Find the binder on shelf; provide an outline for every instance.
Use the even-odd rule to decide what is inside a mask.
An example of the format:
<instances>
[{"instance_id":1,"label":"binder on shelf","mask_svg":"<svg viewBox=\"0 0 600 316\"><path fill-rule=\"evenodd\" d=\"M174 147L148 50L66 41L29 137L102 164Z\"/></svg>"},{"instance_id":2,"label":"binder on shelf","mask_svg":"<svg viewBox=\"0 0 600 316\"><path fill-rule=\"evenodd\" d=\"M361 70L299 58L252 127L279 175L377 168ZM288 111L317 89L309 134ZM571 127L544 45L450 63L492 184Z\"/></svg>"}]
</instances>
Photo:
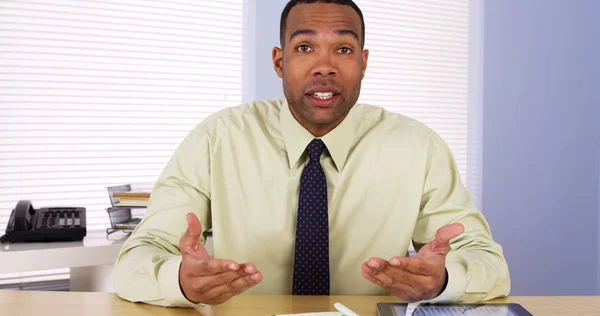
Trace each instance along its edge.
<instances>
[{"instance_id":1,"label":"binder on shelf","mask_svg":"<svg viewBox=\"0 0 600 316\"><path fill-rule=\"evenodd\" d=\"M117 230L132 231L140 223L142 218L133 216L130 208L125 208L119 207L115 208L110 206L107 210L110 219L111 225L111 230Z\"/></svg>"},{"instance_id":2,"label":"binder on shelf","mask_svg":"<svg viewBox=\"0 0 600 316\"><path fill-rule=\"evenodd\" d=\"M143 211L146 207L151 194L147 192L132 191L131 184L127 184L123 185L108 187L107 189L111 203L111 207L107 208L111 224L111 228L107 228L107 234L110 234L116 231L132 232L141 221L143 217ZM206 232L207 236L213 236L212 228ZM144 203L141 202L136 205L136 201L144 201ZM125 203L121 203L124 201L128 201Z\"/></svg>"},{"instance_id":3,"label":"binder on shelf","mask_svg":"<svg viewBox=\"0 0 600 316\"><path fill-rule=\"evenodd\" d=\"M132 191L130 183L125 185L107 187L107 189L111 205L107 210L111 224L111 227L106 230L108 234L118 231L131 232L142 221L143 214L136 214L135 209L146 208L151 194L147 192L138 192Z\"/></svg>"},{"instance_id":4,"label":"binder on shelf","mask_svg":"<svg viewBox=\"0 0 600 316\"><path fill-rule=\"evenodd\" d=\"M109 187L109 194L111 197L111 203L113 207L117 206L130 207L147 207L150 197L150 193L146 192L131 192L131 185L124 185L126 186ZM129 191L119 191L127 189ZM112 194L110 193L112 188Z\"/></svg>"}]
</instances>

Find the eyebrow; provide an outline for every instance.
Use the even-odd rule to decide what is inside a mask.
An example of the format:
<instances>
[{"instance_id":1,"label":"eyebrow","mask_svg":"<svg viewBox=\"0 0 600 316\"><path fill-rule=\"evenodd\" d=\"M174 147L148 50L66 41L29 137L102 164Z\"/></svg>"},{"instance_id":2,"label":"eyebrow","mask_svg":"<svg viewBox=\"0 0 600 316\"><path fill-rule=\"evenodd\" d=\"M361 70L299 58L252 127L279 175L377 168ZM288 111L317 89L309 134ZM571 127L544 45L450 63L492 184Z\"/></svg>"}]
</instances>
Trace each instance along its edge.
<instances>
[{"instance_id":1,"label":"eyebrow","mask_svg":"<svg viewBox=\"0 0 600 316\"><path fill-rule=\"evenodd\" d=\"M290 37L289 41L292 41L296 36L303 35L315 36L318 33L314 30L308 29L301 29L294 31L290 36ZM337 30L336 29L335 34L341 36L345 36L349 35L353 37L359 42L360 42L360 40L358 34L352 30L346 29L340 29L342 30Z\"/></svg>"},{"instance_id":2,"label":"eyebrow","mask_svg":"<svg viewBox=\"0 0 600 316\"><path fill-rule=\"evenodd\" d=\"M336 33L337 35L344 36L350 35L355 38L357 42L361 42L360 41L358 34L352 30L347 29L345 30L337 30Z\"/></svg>"}]
</instances>

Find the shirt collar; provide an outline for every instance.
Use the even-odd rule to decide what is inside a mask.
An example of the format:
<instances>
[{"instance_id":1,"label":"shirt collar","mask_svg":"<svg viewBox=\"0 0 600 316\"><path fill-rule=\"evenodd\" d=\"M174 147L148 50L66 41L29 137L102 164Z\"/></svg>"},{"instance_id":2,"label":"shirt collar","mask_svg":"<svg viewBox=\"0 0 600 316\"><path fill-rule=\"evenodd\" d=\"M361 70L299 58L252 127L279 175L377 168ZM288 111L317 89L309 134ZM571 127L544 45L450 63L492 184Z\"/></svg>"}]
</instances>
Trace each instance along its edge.
<instances>
[{"instance_id":1,"label":"shirt collar","mask_svg":"<svg viewBox=\"0 0 600 316\"><path fill-rule=\"evenodd\" d=\"M288 156L289 167L292 168L298 161L308 145L315 137L300 124L291 113L287 100L283 100L280 113L280 121L281 129ZM344 166L354 138L358 125L353 113L354 106L343 121L333 130L321 138L327 147L327 149L331 155L338 172L342 170Z\"/></svg>"}]
</instances>

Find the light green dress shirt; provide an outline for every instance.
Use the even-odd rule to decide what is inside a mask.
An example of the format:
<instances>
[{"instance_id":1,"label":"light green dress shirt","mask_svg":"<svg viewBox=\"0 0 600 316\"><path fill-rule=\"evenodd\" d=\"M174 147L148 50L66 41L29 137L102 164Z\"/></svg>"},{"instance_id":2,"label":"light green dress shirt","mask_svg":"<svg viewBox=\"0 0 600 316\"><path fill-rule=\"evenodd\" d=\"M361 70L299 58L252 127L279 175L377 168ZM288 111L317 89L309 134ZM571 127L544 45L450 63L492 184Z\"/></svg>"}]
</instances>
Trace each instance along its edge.
<instances>
[{"instance_id":1,"label":"light green dress shirt","mask_svg":"<svg viewBox=\"0 0 600 316\"><path fill-rule=\"evenodd\" d=\"M182 294L177 280L181 256L177 244L187 229L186 214L191 211L198 216L205 230L213 229L214 258L229 259L242 263L253 263L263 273L263 281L244 293L251 294L292 294L292 286L296 217L301 173L308 160L305 148L314 137L294 119L285 100L254 102L220 111L202 122L187 135L175 152L154 186L147 212L143 220L124 244L115 265L114 283L117 294L125 299L167 306L192 305ZM342 123L322 138L327 147L320 159L327 179L330 237L331 295L390 295L387 291L363 278L360 264L372 257L386 258L407 255L411 241L417 251L433 239L438 228L457 221L465 226L465 233L453 240L445 265L449 276L446 290L432 302L452 301L475 302L509 294L510 282L509 273L500 245L494 242L487 222L474 205L462 182L447 144L433 131L415 120L371 105L356 104Z\"/></svg>"}]
</instances>

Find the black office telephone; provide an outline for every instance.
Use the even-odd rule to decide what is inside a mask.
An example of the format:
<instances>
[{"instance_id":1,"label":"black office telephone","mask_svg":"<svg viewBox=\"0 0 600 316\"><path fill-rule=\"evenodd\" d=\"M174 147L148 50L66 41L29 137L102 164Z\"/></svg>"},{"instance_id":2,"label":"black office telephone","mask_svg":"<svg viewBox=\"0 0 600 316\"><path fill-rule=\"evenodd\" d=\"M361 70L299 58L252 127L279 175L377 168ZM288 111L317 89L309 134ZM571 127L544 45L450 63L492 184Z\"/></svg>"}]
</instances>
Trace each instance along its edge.
<instances>
[{"instance_id":1,"label":"black office telephone","mask_svg":"<svg viewBox=\"0 0 600 316\"><path fill-rule=\"evenodd\" d=\"M4 236L0 237L0 242L39 242L62 241L75 241L82 240L86 235L86 209L83 207L57 207L34 209L30 201L23 200L18 202L16 206L12 211Z\"/></svg>"}]
</instances>

